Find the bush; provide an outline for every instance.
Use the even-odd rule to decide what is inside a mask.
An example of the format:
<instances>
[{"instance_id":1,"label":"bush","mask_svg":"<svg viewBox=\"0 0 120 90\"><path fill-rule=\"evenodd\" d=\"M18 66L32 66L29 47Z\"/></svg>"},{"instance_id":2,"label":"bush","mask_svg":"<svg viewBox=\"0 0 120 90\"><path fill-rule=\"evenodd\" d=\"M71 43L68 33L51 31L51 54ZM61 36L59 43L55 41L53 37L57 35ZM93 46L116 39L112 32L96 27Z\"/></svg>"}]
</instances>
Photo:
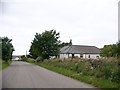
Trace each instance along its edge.
<instances>
[{"instance_id":1,"label":"bush","mask_svg":"<svg viewBox=\"0 0 120 90\"><path fill-rule=\"evenodd\" d=\"M21 61L27 61L27 56L26 58L24 54L22 57L21 55Z\"/></svg>"},{"instance_id":2,"label":"bush","mask_svg":"<svg viewBox=\"0 0 120 90\"><path fill-rule=\"evenodd\" d=\"M26 61L30 63L35 63L35 60L31 58L28 58Z\"/></svg>"}]
</instances>

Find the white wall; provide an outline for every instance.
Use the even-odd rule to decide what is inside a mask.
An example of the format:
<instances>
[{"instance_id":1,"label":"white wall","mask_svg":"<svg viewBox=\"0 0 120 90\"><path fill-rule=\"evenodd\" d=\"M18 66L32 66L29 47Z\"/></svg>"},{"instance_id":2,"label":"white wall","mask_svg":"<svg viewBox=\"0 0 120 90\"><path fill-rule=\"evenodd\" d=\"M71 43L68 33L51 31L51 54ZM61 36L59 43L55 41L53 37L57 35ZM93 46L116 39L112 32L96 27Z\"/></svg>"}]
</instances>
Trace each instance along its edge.
<instances>
[{"instance_id":1,"label":"white wall","mask_svg":"<svg viewBox=\"0 0 120 90\"><path fill-rule=\"evenodd\" d=\"M92 59L99 59L97 58L101 56L98 54L83 54L83 58L85 59L89 59L89 57ZM67 59L68 57L72 57L72 54L67 55L69 54L60 54L60 59L65 59L63 58ZM74 56L76 56L80 58L80 54L74 54Z\"/></svg>"},{"instance_id":2,"label":"white wall","mask_svg":"<svg viewBox=\"0 0 120 90\"><path fill-rule=\"evenodd\" d=\"M98 54L85 54L84 53L83 58L89 59L89 55L91 59L99 59L97 58L101 56Z\"/></svg>"},{"instance_id":3,"label":"white wall","mask_svg":"<svg viewBox=\"0 0 120 90\"><path fill-rule=\"evenodd\" d=\"M60 54L60 59L62 59L66 58L67 59L68 58L68 54Z\"/></svg>"},{"instance_id":4,"label":"white wall","mask_svg":"<svg viewBox=\"0 0 120 90\"><path fill-rule=\"evenodd\" d=\"M83 54L83 58L85 59L89 59L89 57L92 59L96 59L101 56L98 54ZM76 56L80 58L80 54L74 54L74 56ZM69 54L69 56L70 56L70 55ZM72 56L72 55L71 54L71 56Z\"/></svg>"}]
</instances>

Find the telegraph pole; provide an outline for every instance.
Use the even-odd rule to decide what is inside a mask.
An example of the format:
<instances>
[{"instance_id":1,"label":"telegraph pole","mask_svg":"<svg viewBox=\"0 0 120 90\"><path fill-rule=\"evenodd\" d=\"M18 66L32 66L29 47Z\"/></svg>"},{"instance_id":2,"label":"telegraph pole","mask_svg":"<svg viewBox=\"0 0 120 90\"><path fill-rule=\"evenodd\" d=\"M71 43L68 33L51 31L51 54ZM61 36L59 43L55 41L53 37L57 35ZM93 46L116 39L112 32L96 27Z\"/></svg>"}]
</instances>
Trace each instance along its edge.
<instances>
[{"instance_id":1,"label":"telegraph pole","mask_svg":"<svg viewBox=\"0 0 120 90\"><path fill-rule=\"evenodd\" d=\"M118 3L118 43L120 40L120 0Z\"/></svg>"},{"instance_id":2,"label":"telegraph pole","mask_svg":"<svg viewBox=\"0 0 120 90\"><path fill-rule=\"evenodd\" d=\"M26 59L27 57L27 50L26 52Z\"/></svg>"}]
</instances>

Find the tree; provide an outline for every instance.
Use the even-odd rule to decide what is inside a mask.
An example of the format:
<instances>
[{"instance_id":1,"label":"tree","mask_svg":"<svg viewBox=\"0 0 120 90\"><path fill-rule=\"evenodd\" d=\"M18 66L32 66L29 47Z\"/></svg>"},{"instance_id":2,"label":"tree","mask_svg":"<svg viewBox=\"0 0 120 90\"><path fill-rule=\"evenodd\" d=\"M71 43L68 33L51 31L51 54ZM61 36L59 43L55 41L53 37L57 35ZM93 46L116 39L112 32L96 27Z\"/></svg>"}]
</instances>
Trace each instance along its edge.
<instances>
[{"instance_id":1,"label":"tree","mask_svg":"<svg viewBox=\"0 0 120 90\"><path fill-rule=\"evenodd\" d=\"M33 58L36 59L38 56L37 52L36 54L37 50L35 48L35 44L34 46L35 41L33 44L33 41L31 46L30 47L29 53L30 51L29 55Z\"/></svg>"},{"instance_id":2,"label":"tree","mask_svg":"<svg viewBox=\"0 0 120 90\"><path fill-rule=\"evenodd\" d=\"M70 42L61 42L59 45L60 49L61 48L65 46L72 45L72 40L70 38Z\"/></svg>"},{"instance_id":3,"label":"tree","mask_svg":"<svg viewBox=\"0 0 120 90\"><path fill-rule=\"evenodd\" d=\"M105 56L106 57L111 57L112 55L112 51L113 45L104 45L104 46L101 50L101 55Z\"/></svg>"},{"instance_id":4,"label":"tree","mask_svg":"<svg viewBox=\"0 0 120 90\"><path fill-rule=\"evenodd\" d=\"M22 61L27 61L27 57L24 55L22 55L21 58Z\"/></svg>"},{"instance_id":5,"label":"tree","mask_svg":"<svg viewBox=\"0 0 120 90\"><path fill-rule=\"evenodd\" d=\"M116 55L119 59L120 57L120 40L117 44L116 50L115 50L117 55Z\"/></svg>"},{"instance_id":6,"label":"tree","mask_svg":"<svg viewBox=\"0 0 120 90\"><path fill-rule=\"evenodd\" d=\"M2 60L7 61L12 59L12 54L14 50L14 48L11 42L13 40L8 38L9 37L2 37L4 38L0 38L2 39L2 44L1 42L2 46Z\"/></svg>"},{"instance_id":7,"label":"tree","mask_svg":"<svg viewBox=\"0 0 120 90\"><path fill-rule=\"evenodd\" d=\"M70 44L67 42L61 42L63 43L59 44L60 49L61 48L65 46L68 46Z\"/></svg>"},{"instance_id":8,"label":"tree","mask_svg":"<svg viewBox=\"0 0 120 90\"><path fill-rule=\"evenodd\" d=\"M118 57L119 59L120 55L120 41L115 44L109 45L104 45L104 46L101 50L101 55L105 57Z\"/></svg>"},{"instance_id":9,"label":"tree","mask_svg":"<svg viewBox=\"0 0 120 90\"><path fill-rule=\"evenodd\" d=\"M38 57L42 57L42 59L49 59L51 55L52 56L57 56L59 53L59 45L60 41L58 40L59 38L59 33L56 32L56 30L49 30L51 31L46 31L41 34L36 33L35 37L31 44L32 44L29 51L30 52L30 56L31 54L34 58Z\"/></svg>"}]
</instances>

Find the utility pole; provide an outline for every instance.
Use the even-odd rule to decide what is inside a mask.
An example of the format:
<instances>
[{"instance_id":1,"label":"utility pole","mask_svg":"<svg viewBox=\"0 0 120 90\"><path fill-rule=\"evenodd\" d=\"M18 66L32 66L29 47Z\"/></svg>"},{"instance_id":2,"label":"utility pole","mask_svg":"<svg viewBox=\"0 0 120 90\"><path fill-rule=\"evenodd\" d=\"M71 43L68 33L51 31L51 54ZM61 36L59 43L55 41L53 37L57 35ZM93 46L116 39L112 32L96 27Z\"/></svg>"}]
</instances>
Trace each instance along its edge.
<instances>
[{"instance_id":1,"label":"utility pole","mask_svg":"<svg viewBox=\"0 0 120 90\"><path fill-rule=\"evenodd\" d=\"M2 62L2 38L0 38L0 65ZM2 66L1 65L1 67L2 67Z\"/></svg>"},{"instance_id":2,"label":"utility pole","mask_svg":"<svg viewBox=\"0 0 120 90\"><path fill-rule=\"evenodd\" d=\"M26 59L27 57L27 50L26 52Z\"/></svg>"},{"instance_id":3,"label":"utility pole","mask_svg":"<svg viewBox=\"0 0 120 90\"><path fill-rule=\"evenodd\" d=\"M118 43L120 40L120 0L118 3Z\"/></svg>"}]
</instances>

